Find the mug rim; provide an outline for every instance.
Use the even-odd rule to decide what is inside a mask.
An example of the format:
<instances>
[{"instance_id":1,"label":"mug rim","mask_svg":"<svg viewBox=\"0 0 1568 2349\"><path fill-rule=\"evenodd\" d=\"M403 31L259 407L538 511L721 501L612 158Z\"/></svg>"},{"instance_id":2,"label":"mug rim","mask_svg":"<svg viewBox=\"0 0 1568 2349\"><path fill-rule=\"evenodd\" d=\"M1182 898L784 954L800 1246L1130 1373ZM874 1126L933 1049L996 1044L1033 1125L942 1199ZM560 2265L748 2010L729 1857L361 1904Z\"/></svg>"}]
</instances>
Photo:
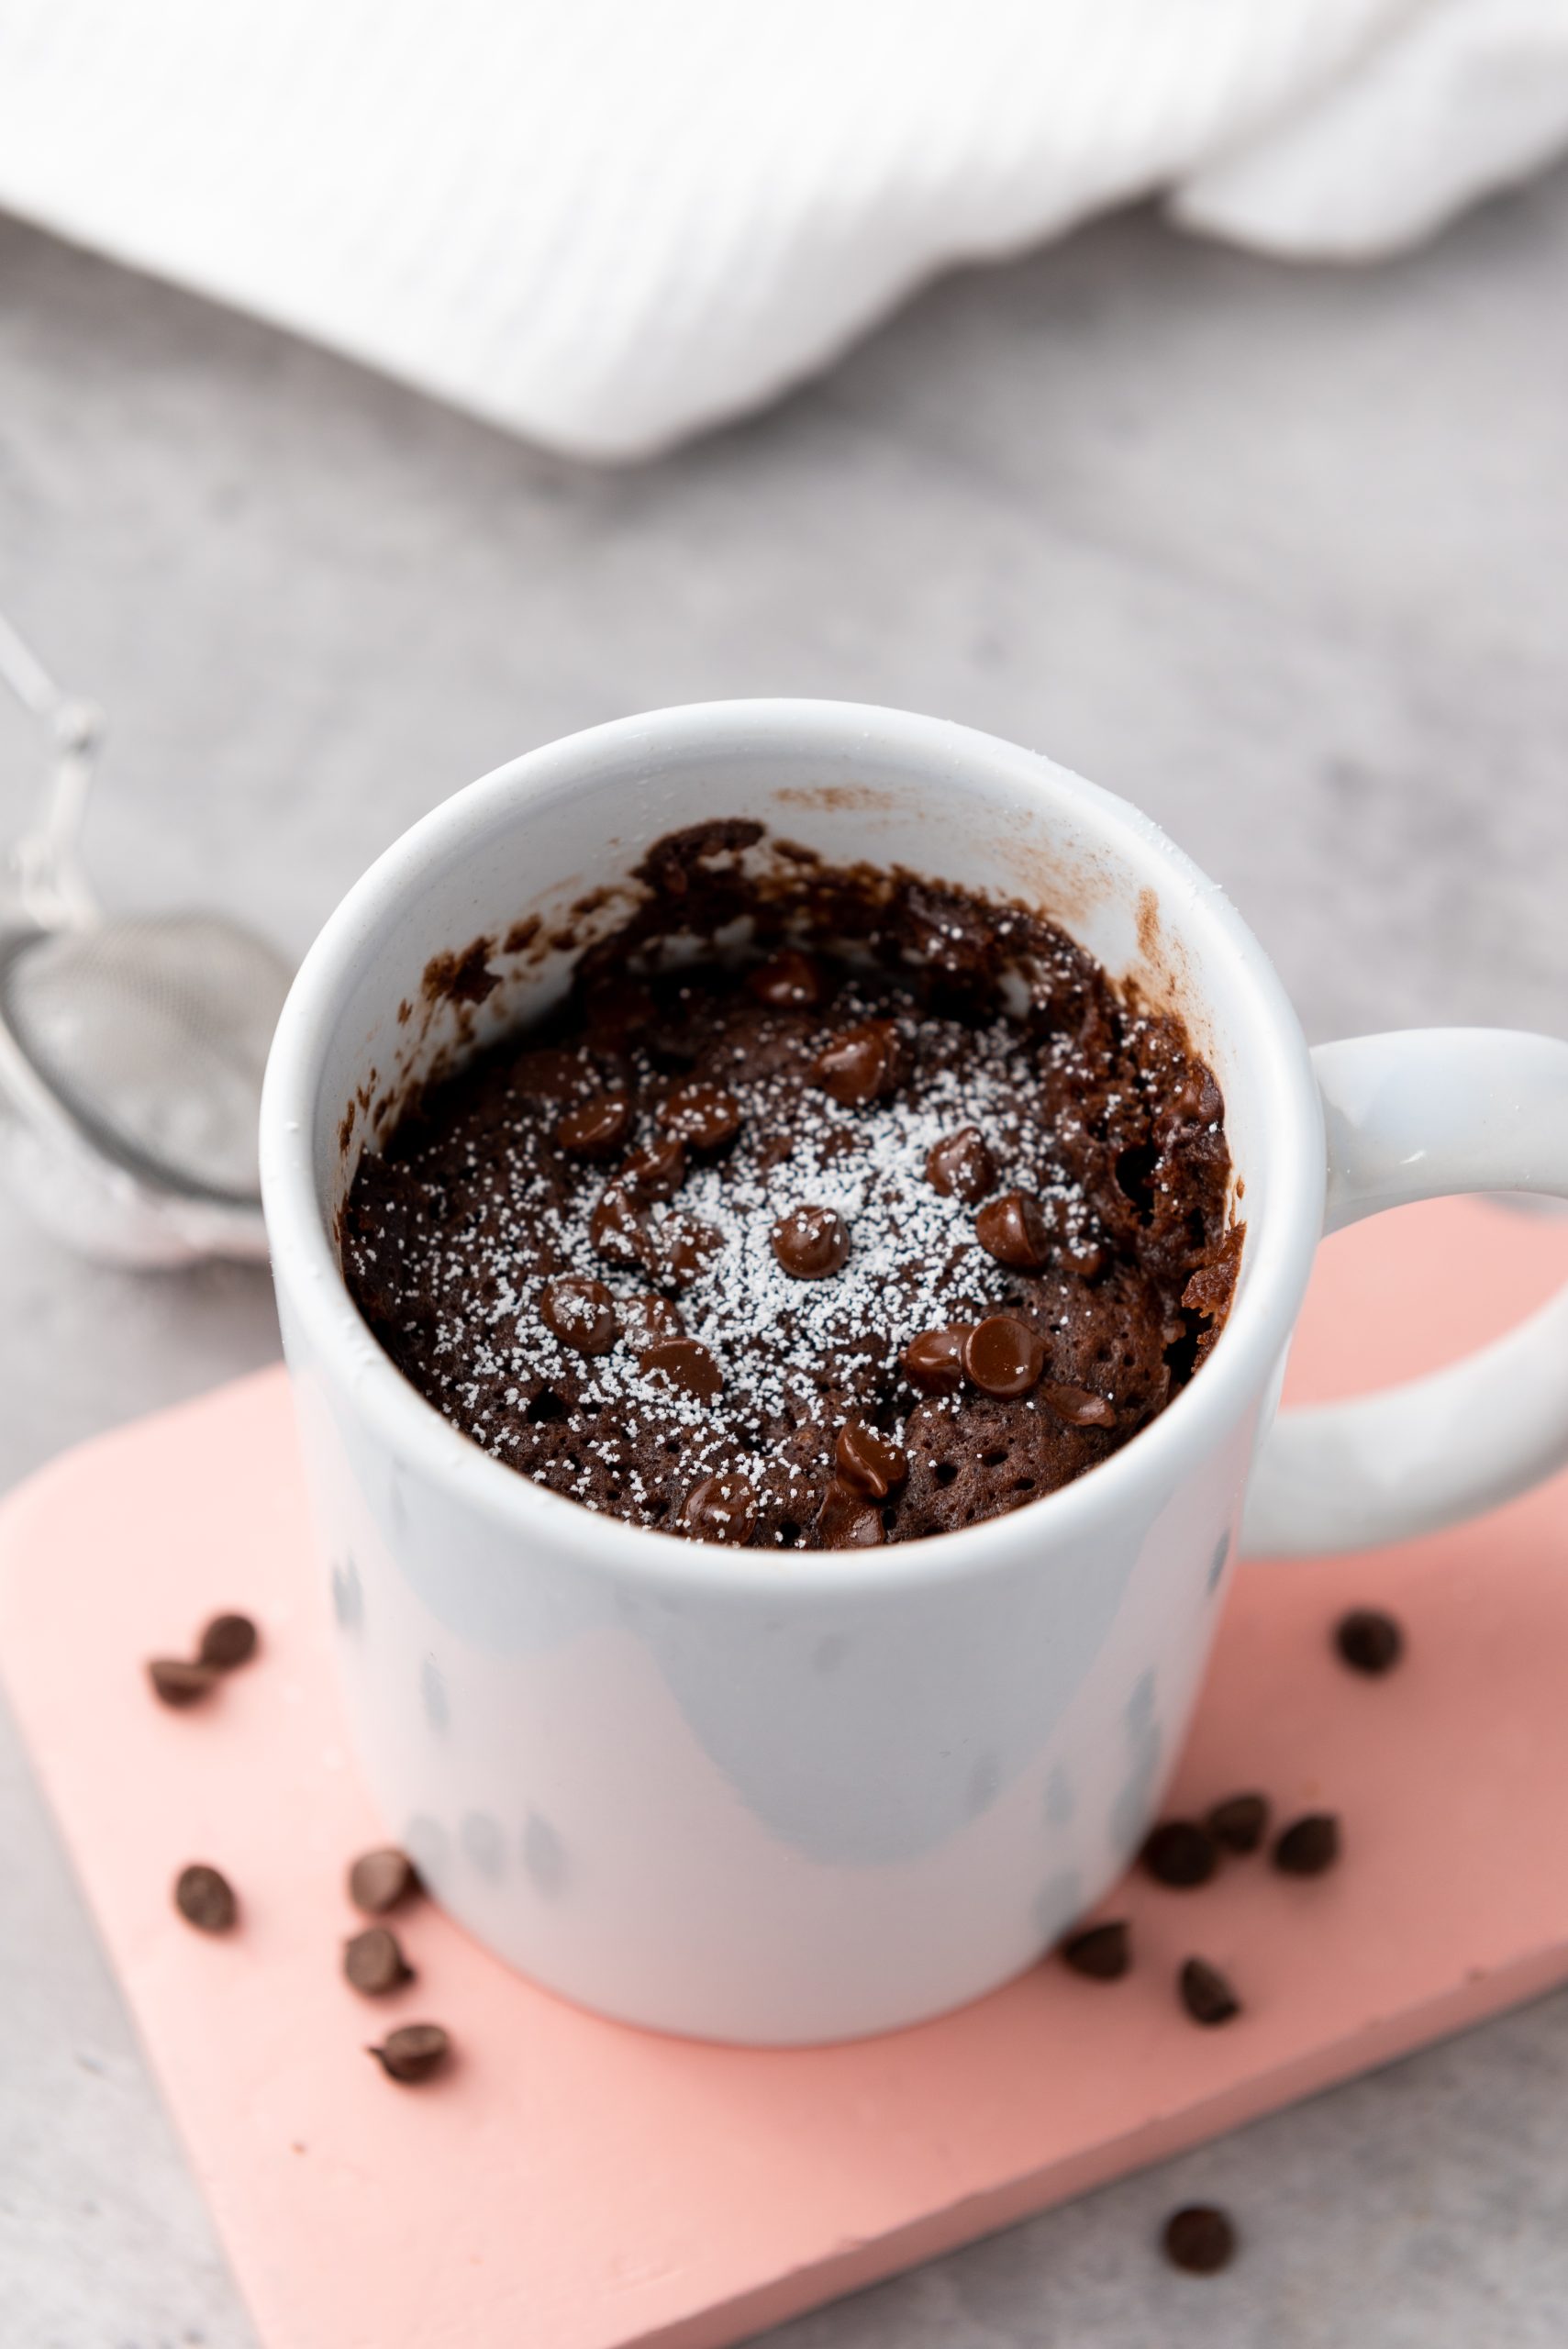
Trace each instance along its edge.
<instances>
[{"instance_id":1,"label":"mug rim","mask_svg":"<svg viewBox=\"0 0 1568 2349\"><path fill-rule=\"evenodd\" d=\"M1005 1571L1050 1541L1071 1542L1147 1489L1168 1490L1179 1480L1182 1452L1202 1452L1262 1395L1296 1320L1322 1227L1326 1163L1321 1105L1306 1041L1283 984L1255 938L1219 887L1133 804L1033 751L957 722L873 705L806 698L762 697L678 705L581 729L509 760L439 802L377 857L330 913L297 971L278 1024L266 1068L261 1119L261 1190L275 1281L317 1353L351 1380L356 1413L395 1460L406 1461L523 1543L543 1542L580 1568L667 1589L740 1598L874 1594ZM491 1455L436 1411L376 1342L350 1297L317 1192L313 1164L321 1071L345 991L368 947L387 934L455 841L497 812L525 821L528 800L630 746L659 764L725 748L786 739L805 748L841 753L874 738L883 752L908 753L913 777L937 762L951 781L986 763L1027 792L1044 768L1080 796L1098 829L1158 859L1162 882L1181 885L1176 936L1207 927L1241 984L1242 998L1271 1034L1251 1075L1261 1093L1275 1186L1265 1226L1248 1231L1248 1280L1202 1368L1151 1423L1108 1458L1057 1490L981 1523L869 1551L754 1552L703 1543L592 1511ZM788 1559L787 1583L753 1570L774 1557Z\"/></svg>"}]
</instances>

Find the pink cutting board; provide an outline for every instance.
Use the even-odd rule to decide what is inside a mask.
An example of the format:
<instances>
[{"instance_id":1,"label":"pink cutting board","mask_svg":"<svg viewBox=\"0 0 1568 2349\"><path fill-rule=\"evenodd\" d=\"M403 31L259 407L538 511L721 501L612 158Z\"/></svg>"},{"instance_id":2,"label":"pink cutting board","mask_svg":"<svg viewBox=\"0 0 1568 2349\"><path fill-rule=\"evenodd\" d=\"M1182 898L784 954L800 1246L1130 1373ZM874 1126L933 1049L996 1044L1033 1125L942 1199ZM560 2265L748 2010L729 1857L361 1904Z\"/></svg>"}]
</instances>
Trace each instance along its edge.
<instances>
[{"instance_id":1,"label":"pink cutting board","mask_svg":"<svg viewBox=\"0 0 1568 2349\"><path fill-rule=\"evenodd\" d=\"M1559 1811L1568 1765L1568 1481L1562 1480L1475 1526L1374 1556L1240 1570L1175 1798L1186 1807L1257 1786L1286 1811L1319 1803L1342 1812L1347 1853L1332 1876L1290 1882L1253 1859L1195 1894L1130 1881L1106 1908L1132 1918L1139 1962L1119 1985L1086 1984L1051 1962L954 2018L851 2048L760 2054L674 2042L594 2020L512 1976L426 1904L406 1920L416 1986L372 2007L339 1977L345 1859L378 1834L342 1740L283 1375L273 1371L90 1444L34 1478L0 1514L0 1660L34 1757L267 2349L605 2349L723 2343L1410 2048L1568 1976L1568 1856ZM1429 1366L1494 1333L1568 1275L1568 1224L1462 1202L1407 1211L1328 1244L1296 1354L1294 1392L1318 1397ZM141 1659L185 1644L206 1612L235 1605L257 1615L266 1652L198 1713L167 1713L146 1695ZM461 2052L450 2076L415 2091L389 2084L361 2051L387 2021L428 2016L447 2021ZM1408 1626L1407 1661L1385 1682L1360 1680L1333 1657L1327 1632L1344 1606L1385 1600ZM221 1942L190 1932L170 1911L170 1879L193 1856L221 1864L242 1894L242 1929ZM1173 1971L1198 1953L1232 1974L1246 2012L1224 2031L1197 2030L1175 2008Z\"/></svg>"}]
</instances>

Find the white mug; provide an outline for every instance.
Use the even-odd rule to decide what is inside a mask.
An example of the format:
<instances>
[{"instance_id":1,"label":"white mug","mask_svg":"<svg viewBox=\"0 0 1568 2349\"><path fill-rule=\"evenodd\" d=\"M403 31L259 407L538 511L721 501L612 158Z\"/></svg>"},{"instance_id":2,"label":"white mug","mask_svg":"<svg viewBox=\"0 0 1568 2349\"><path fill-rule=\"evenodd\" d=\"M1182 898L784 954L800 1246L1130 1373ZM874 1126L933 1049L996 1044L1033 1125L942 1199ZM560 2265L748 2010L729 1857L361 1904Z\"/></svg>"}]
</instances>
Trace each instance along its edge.
<instances>
[{"instance_id":1,"label":"white mug","mask_svg":"<svg viewBox=\"0 0 1568 2349\"><path fill-rule=\"evenodd\" d=\"M1220 891L1133 807L1029 751L940 720L852 705L759 700L681 708L605 726L528 754L447 800L384 854L334 913L299 973L272 1052L262 1120L263 1200L349 1715L384 1822L455 1918L533 1979L609 2016L684 2034L763 2044L835 2041L912 2023L980 1995L1033 1963L1116 1879L1147 1831L1185 1732L1237 1548L1296 1554L1403 1537L1499 1502L1568 1456L1568 1294L1487 1352L1399 1391L1273 1419L1287 1347L1320 1233L1382 1208L1450 1191L1568 1192L1568 1043L1508 1031L1433 1030L1365 1038L1309 1052L1278 978ZM1075 1483L1009 1515L919 1542L829 1553L712 1548L593 1514L486 1455L428 1406L378 1349L343 1286L333 1223L379 1110L438 1061L495 1036L564 987L567 957L506 951L517 923L586 908L670 829L725 815L751 817L837 861L897 864L1049 914L1109 970L1178 1008L1219 1080L1246 1239L1233 1308L1207 1363L1151 1426ZM498 984L484 1003L428 1005L426 966L485 937Z\"/></svg>"}]
</instances>

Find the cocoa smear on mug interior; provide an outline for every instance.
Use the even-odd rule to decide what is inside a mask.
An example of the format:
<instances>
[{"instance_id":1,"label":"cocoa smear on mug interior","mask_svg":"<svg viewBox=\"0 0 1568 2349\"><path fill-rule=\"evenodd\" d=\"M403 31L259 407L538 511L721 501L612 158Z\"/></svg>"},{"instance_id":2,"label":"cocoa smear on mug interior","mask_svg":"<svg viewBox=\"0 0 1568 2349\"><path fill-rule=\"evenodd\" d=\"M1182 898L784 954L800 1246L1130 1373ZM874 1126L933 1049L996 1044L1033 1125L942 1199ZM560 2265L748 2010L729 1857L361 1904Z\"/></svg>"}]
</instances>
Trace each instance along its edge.
<instances>
[{"instance_id":1,"label":"cocoa smear on mug interior","mask_svg":"<svg viewBox=\"0 0 1568 2349\"><path fill-rule=\"evenodd\" d=\"M344 1272L360 1309L392 1360L440 1413L495 1457L591 1509L688 1537L763 1548L866 1546L936 1534L996 1516L1062 1486L1131 1440L1195 1374L1229 1308L1243 1231L1225 1225L1229 1161L1219 1090L1177 1020L1123 996L1091 958L1041 917L892 871L831 869L810 852L775 842L759 873L762 826L739 819L694 828L656 843L638 871L645 899L614 934L582 952L564 1004L413 1098L381 1152L362 1157L342 1221ZM484 953L453 959L476 989Z\"/></svg>"}]
</instances>

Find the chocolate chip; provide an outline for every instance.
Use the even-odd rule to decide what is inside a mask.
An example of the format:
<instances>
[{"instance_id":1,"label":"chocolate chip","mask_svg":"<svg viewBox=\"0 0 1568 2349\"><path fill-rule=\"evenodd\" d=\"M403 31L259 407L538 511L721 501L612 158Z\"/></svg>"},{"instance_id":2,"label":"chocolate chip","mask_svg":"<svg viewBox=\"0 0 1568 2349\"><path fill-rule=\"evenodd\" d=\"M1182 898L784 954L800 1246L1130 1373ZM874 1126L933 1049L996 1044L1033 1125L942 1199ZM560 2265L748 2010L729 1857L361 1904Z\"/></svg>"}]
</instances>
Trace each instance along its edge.
<instances>
[{"instance_id":1,"label":"chocolate chip","mask_svg":"<svg viewBox=\"0 0 1568 2349\"><path fill-rule=\"evenodd\" d=\"M1077 1427L1113 1428L1117 1422L1114 1408L1106 1398L1088 1391L1047 1381L1040 1388L1041 1397L1059 1419L1067 1424Z\"/></svg>"},{"instance_id":2,"label":"chocolate chip","mask_svg":"<svg viewBox=\"0 0 1568 2349\"><path fill-rule=\"evenodd\" d=\"M822 1548L841 1549L876 1546L884 1541L884 1530L879 1510L869 1503L865 1495L837 1475L829 1481L815 1525Z\"/></svg>"},{"instance_id":3,"label":"chocolate chip","mask_svg":"<svg viewBox=\"0 0 1568 2349\"><path fill-rule=\"evenodd\" d=\"M374 1916L384 1915L420 1888L415 1864L402 1850L391 1846L375 1848L354 1859L348 1875L349 1898L362 1912Z\"/></svg>"},{"instance_id":4,"label":"chocolate chip","mask_svg":"<svg viewBox=\"0 0 1568 2349\"><path fill-rule=\"evenodd\" d=\"M1188 2206L1174 2211L1167 2221L1162 2238L1165 2255L1173 2266L1191 2275L1215 2274L1229 2265L1236 2251L1237 2240L1234 2225L1224 2210L1209 2206Z\"/></svg>"},{"instance_id":5,"label":"chocolate chip","mask_svg":"<svg viewBox=\"0 0 1568 2349\"><path fill-rule=\"evenodd\" d=\"M643 1263L653 1277L684 1287L694 1282L723 1247L723 1237L717 1230L692 1218L666 1215L652 1231Z\"/></svg>"},{"instance_id":6,"label":"chocolate chip","mask_svg":"<svg viewBox=\"0 0 1568 2349\"><path fill-rule=\"evenodd\" d=\"M706 1346L688 1336L660 1341L639 1355L639 1369L646 1376L660 1376L674 1387L698 1399L711 1402L722 1390L723 1377L718 1364Z\"/></svg>"},{"instance_id":7,"label":"chocolate chip","mask_svg":"<svg viewBox=\"0 0 1568 2349\"><path fill-rule=\"evenodd\" d=\"M180 1914L192 1925L204 1932L219 1933L231 1930L238 1919L237 1898L226 1877L216 1868L205 1864L191 1864L182 1870L174 1886L174 1903Z\"/></svg>"},{"instance_id":8,"label":"chocolate chip","mask_svg":"<svg viewBox=\"0 0 1568 2349\"><path fill-rule=\"evenodd\" d=\"M1053 1243L1053 1227L1037 1198L1016 1190L988 1203L976 1215L973 1232L981 1246L996 1261L1014 1270L1040 1271L1050 1260Z\"/></svg>"},{"instance_id":9,"label":"chocolate chip","mask_svg":"<svg viewBox=\"0 0 1568 2349\"><path fill-rule=\"evenodd\" d=\"M1226 1851L1241 1856L1258 1850L1267 1831L1271 1806L1263 1796L1251 1792L1222 1800L1208 1812L1204 1822L1210 1836Z\"/></svg>"},{"instance_id":10,"label":"chocolate chip","mask_svg":"<svg viewBox=\"0 0 1568 2349\"><path fill-rule=\"evenodd\" d=\"M704 1478L688 1493L682 1517L687 1530L699 1540L733 1545L745 1544L754 1530L757 1511L755 1491L747 1478L736 1472L721 1472Z\"/></svg>"},{"instance_id":11,"label":"chocolate chip","mask_svg":"<svg viewBox=\"0 0 1568 2349\"><path fill-rule=\"evenodd\" d=\"M1085 1281L1092 1281L1101 1271L1106 1261L1106 1251L1097 1242L1080 1240L1065 1242L1061 1252L1061 1262L1069 1269ZM1178 1336L1185 1335L1184 1325L1178 1328Z\"/></svg>"},{"instance_id":12,"label":"chocolate chip","mask_svg":"<svg viewBox=\"0 0 1568 2349\"><path fill-rule=\"evenodd\" d=\"M1146 1839L1140 1854L1142 1866L1158 1881L1170 1887L1191 1888L1206 1883L1215 1873L1218 1856L1214 1839L1204 1826L1181 1819L1157 1824Z\"/></svg>"},{"instance_id":13,"label":"chocolate chip","mask_svg":"<svg viewBox=\"0 0 1568 2349\"><path fill-rule=\"evenodd\" d=\"M862 1106L895 1092L903 1075L905 1057L895 1025L892 1020L873 1020L852 1027L831 1039L817 1054L813 1066L813 1081L843 1107Z\"/></svg>"},{"instance_id":14,"label":"chocolate chip","mask_svg":"<svg viewBox=\"0 0 1568 2349\"><path fill-rule=\"evenodd\" d=\"M829 1207L805 1204L776 1220L770 1234L773 1252L781 1267L794 1279L821 1279L838 1272L847 1261L851 1246L849 1230L841 1217Z\"/></svg>"},{"instance_id":15,"label":"chocolate chip","mask_svg":"<svg viewBox=\"0 0 1568 2349\"><path fill-rule=\"evenodd\" d=\"M540 1319L559 1341L586 1355L596 1356L606 1353L616 1341L618 1327L613 1297L607 1288L595 1278L568 1275L552 1281L543 1290L539 1304Z\"/></svg>"},{"instance_id":16,"label":"chocolate chip","mask_svg":"<svg viewBox=\"0 0 1568 2349\"><path fill-rule=\"evenodd\" d=\"M1045 1359L1045 1346L1038 1332L1028 1324L1007 1315L995 1315L982 1321L967 1331L962 1345L962 1368L970 1381L984 1394L1001 1399L1016 1398L1029 1392L1040 1380Z\"/></svg>"},{"instance_id":17,"label":"chocolate chip","mask_svg":"<svg viewBox=\"0 0 1568 2349\"><path fill-rule=\"evenodd\" d=\"M402 2084L417 2084L430 2077L445 2062L450 2053L450 2039L442 2026L428 2023L406 2024L389 2033L384 2043L366 2051L375 2056L389 2077Z\"/></svg>"},{"instance_id":18,"label":"chocolate chip","mask_svg":"<svg viewBox=\"0 0 1568 2349\"><path fill-rule=\"evenodd\" d=\"M1061 1945L1061 1956L1072 1970L1093 1980L1108 1981L1118 1979L1129 1971L1130 1964L1129 1930L1126 1920L1115 1920L1091 1927L1073 1935Z\"/></svg>"},{"instance_id":19,"label":"chocolate chip","mask_svg":"<svg viewBox=\"0 0 1568 2349\"><path fill-rule=\"evenodd\" d=\"M957 1393L963 1382L962 1347L971 1334L971 1325L954 1325L948 1328L921 1331L909 1341L900 1358L900 1365L907 1381L924 1394Z\"/></svg>"},{"instance_id":20,"label":"chocolate chip","mask_svg":"<svg viewBox=\"0 0 1568 2349\"><path fill-rule=\"evenodd\" d=\"M802 952L786 948L748 971L746 983L751 993L764 1005L776 1009L815 1008L822 1000L825 981L820 966Z\"/></svg>"},{"instance_id":21,"label":"chocolate chip","mask_svg":"<svg viewBox=\"0 0 1568 2349\"><path fill-rule=\"evenodd\" d=\"M648 1224L630 1190L621 1183L608 1185L593 1209L589 1222L589 1241L595 1252L614 1264L624 1267L647 1261L652 1246Z\"/></svg>"},{"instance_id":22,"label":"chocolate chip","mask_svg":"<svg viewBox=\"0 0 1568 2349\"><path fill-rule=\"evenodd\" d=\"M1405 1636L1398 1622L1387 1613L1372 1609L1353 1609L1343 1616L1335 1627L1334 1641L1341 1660L1358 1672L1374 1676L1386 1673L1401 1659Z\"/></svg>"},{"instance_id":23,"label":"chocolate chip","mask_svg":"<svg viewBox=\"0 0 1568 2349\"><path fill-rule=\"evenodd\" d=\"M662 1341L685 1334L679 1312L671 1300L649 1291L622 1303L618 1309L624 1339L634 1353L641 1353Z\"/></svg>"},{"instance_id":24,"label":"chocolate chip","mask_svg":"<svg viewBox=\"0 0 1568 2349\"><path fill-rule=\"evenodd\" d=\"M658 1136L626 1160L619 1177L639 1201L662 1200L671 1197L681 1188L686 1174L686 1151L681 1140L673 1135Z\"/></svg>"},{"instance_id":25,"label":"chocolate chip","mask_svg":"<svg viewBox=\"0 0 1568 2349\"><path fill-rule=\"evenodd\" d=\"M392 1930L378 1924L365 1929L350 1938L344 1945L343 1968L347 1980L366 1996L380 1996L415 1978Z\"/></svg>"},{"instance_id":26,"label":"chocolate chip","mask_svg":"<svg viewBox=\"0 0 1568 2349\"><path fill-rule=\"evenodd\" d=\"M978 1128L970 1125L931 1145L925 1163L926 1178L940 1195L955 1197L967 1205L977 1206L995 1187L996 1169L993 1154Z\"/></svg>"},{"instance_id":27,"label":"chocolate chip","mask_svg":"<svg viewBox=\"0 0 1568 2349\"><path fill-rule=\"evenodd\" d=\"M1310 1813L1298 1818L1281 1832L1271 1854L1275 1868L1296 1876L1313 1876L1327 1871L1340 1858L1340 1845L1339 1820L1334 1814Z\"/></svg>"},{"instance_id":28,"label":"chocolate chip","mask_svg":"<svg viewBox=\"0 0 1568 2349\"><path fill-rule=\"evenodd\" d=\"M198 1662L223 1673L248 1663L257 1651L259 1637L255 1622L243 1613L228 1612L211 1619L204 1629L198 1644Z\"/></svg>"},{"instance_id":29,"label":"chocolate chip","mask_svg":"<svg viewBox=\"0 0 1568 2349\"><path fill-rule=\"evenodd\" d=\"M146 1667L151 1688L161 1702L172 1708L184 1709L201 1700L215 1687L219 1676L217 1667L208 1663L170 1658L158 1658L150 1661Z\"/></svg>"},{"instance_id":30,"label":"chocolate chip","mask_svg":"<svg viewBox=\"0 0 1568 2349\"><path fill-rule=\"evenodd\" d=\"M850 1420L840 1430L835 1447L835 1457L840 1477L862 1495L879 1502L906 1483L909 1464L904 1450L859 1420Z\"/></svg>"},{"instance_id":31,"label":"chocolate chip","mask_svg":"<svg viewBox=\"0 0 1568 2349\"><path fill-rule=\"evenodd\" d=\"M562 1151L592 1161L612 1157L622 1148L631 1133L634 1113L630 1098L626 1094L601 1091L565 1112L555 1126L554 1140Z\"/></svg>"},{"instance_id":32,"label":"chocolate chip","mask_svg":"<svg viewBox=\"0 0 1568 2349\"><path fill-rule=\"evenodd\" d=\"M656 1113L658 1123L665 1132L695 1151L713 1152L733 1140L740 1129L742 1112L734 1096L716 1086L699 1084L681 1087L666 1098Z\"/></svg>"},{"instance_id":33,"label":"chocolate chip","mask_svg":"<svg viewBox=\"0 0 1568 2349\"><path fill-rule=\"evenodd\" d=\"M1183 2005L1195 2021L1205 2026L1218 2026L1234 2018L1240 2010L1240 2005L1225 1976L1205 1960L1195 1957L1188 1959L1180 1969L1179 1988Z\"/></svg>"}]
</instances>

